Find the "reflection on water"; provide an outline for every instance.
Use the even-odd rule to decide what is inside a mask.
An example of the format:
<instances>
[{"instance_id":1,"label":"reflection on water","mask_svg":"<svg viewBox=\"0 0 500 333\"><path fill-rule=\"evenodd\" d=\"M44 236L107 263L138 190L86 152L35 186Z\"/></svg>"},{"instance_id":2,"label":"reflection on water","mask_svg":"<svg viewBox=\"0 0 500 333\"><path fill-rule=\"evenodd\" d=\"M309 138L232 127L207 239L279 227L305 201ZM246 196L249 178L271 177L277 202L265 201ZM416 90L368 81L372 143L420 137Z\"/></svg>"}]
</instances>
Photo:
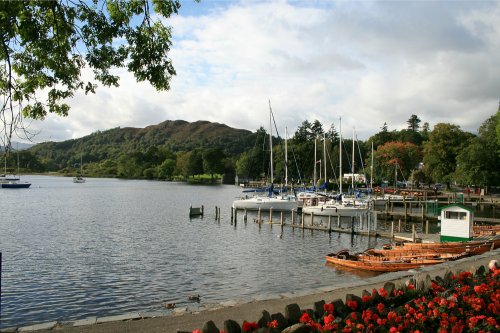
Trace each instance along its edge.
<instances>
[{"instance_id":1,"label":"reflection on water","mask_svg":"<svg viewBox=\"0 0 500 333\"><path fill-rule=\"evenodd\" d=\"M249 301L258 296L310 290L334 284L345 277L346 272L325 266L325 254L347 248L357 251L381 245L385 240L360 236L298 229L266 224L260 226L252 221L256 217L249 214L247 224L240 213L237 225L230 224L230 205L241 192L236 186L193 186L177 183L104 179L89 179L85 184L74 184L70 178L39 176L25 176L24 180L32 182L32 188L21 190L0 190L0 250L3 256L2 271L2 310L0 327L20 326L56 320L73 320L93 316L104 316L135 311L168 311L161 306L167 301L191 308L234 299ZM189 206L200 207L205 206L205 217L189 219ZM201 294L201 303L189 301L188 295ZM220 224L215 219L215 206L222 208ZM291 222L291 216L285 216L287 224ZM349 279L358 279L357 275L350 275ZM280 214L274 217L279 222Z\"/></svg>"}]
</instances>

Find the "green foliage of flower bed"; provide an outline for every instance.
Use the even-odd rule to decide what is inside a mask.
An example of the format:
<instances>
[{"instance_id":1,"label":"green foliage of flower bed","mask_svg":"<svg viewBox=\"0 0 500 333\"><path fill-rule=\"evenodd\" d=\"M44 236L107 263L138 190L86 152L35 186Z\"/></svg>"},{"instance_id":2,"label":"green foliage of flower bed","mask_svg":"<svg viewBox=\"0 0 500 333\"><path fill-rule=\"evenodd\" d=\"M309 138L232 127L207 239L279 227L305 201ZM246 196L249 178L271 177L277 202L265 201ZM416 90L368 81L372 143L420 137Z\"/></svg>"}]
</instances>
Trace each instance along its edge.
<instances>
[{"instance_id":1,"label":"green foliage of flower bed","mask_svg":"<svg viewBox=\"0 0 500 333\"><path fill-rule=\"evenodd\" d=\"M411 280L402 287L391 292L383 288L375 289L371 293L364 293L360 301L349 299L344 304L335 306L333 302L323 305L324 312L320 317L310 310L303 311L296 332L363 332L384 333L409 332L413 333L424 332L454 333L465 332L500 332L500 271L497 267L487 270L483 267L474 274L467 272L463 272L457 275L447 274L444 278L438 277L430 282L417 285ZM283 331L277 320L267 321L266 331L277 333ZM257 322L251 322L243 321L242 332L253 332L259 329ZM199 329L192 333L203 333ZM295 332L289 327L286 331Z\"/></svg>"}]
</instances>

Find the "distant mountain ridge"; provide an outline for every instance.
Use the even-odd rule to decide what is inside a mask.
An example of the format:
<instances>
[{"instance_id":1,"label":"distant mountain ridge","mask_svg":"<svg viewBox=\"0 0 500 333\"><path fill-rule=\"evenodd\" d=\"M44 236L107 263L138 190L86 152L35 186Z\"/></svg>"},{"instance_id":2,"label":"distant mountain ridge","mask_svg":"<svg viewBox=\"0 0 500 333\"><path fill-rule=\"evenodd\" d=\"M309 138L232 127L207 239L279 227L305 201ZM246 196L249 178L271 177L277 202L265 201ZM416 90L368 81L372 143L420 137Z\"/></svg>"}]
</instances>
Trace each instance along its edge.
<instances>
[{"instance_id":1,"label":"distant mountain ridge","mask_svg":"<svg viewBox=\"0 0 500 333\"><path fill-rule=\"evenodd\" d=\"M75 158L83 154L85 162L97 162L108 159L113 159L125 153L132 153L136 151L145 151L149 148L162 146L169 149L173 152L188 151L196 149L219 148L226 154L230 156L238 155L246 149L253 146L255 139L255 134L248 130L232 128L224 124L205 121L188 122L183 120L168 120L156 125L151 125L144 128L120 127L102 131L98 131L84 137L60 142L46 142L35 145L29 150L34 154L45 161L49 160L55 169L63 168L75 162Z\"/></svg>"},{"instance_id":2,"label":"distant mountain ridge","mask_svg":"<svg viewBox=\"0 0 500 333\"><path fill-rule=\"evenodd\" d=\"M28 149L34 146L35 144L22 143L13 141L11 143L11 148L14 150L23 150ZM5 151L4 146L0 146L0 151Z\"/></svg>"}]
</instances>

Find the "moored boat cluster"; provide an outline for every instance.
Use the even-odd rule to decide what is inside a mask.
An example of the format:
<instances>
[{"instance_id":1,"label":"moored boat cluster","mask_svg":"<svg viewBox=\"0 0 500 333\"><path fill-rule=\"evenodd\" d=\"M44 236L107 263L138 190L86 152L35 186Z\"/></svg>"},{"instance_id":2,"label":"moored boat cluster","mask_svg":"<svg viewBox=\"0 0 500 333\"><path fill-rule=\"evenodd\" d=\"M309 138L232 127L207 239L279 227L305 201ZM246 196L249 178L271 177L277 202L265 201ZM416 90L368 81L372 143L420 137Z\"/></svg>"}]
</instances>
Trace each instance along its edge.
<instances>
[{"instance_id":1,"label":"moored boat cluster","mask_svg":"<svg viewBox=\"0 0 500 333\"><path fill-rule=\"evenodd\" d=\"M500 247L500 239L495 240L468 242L446 243L403 243L385 246L384 249L369 249L361 253L350 254L348 250L342 250L336 253L331 253L326 256L327 262L336 265L353 268L378 272L389 272L405 270L417 268L428 265L438 264L446 261L459 259L468 256L481 254L493 249Z\"/></svg>"}]
</instances>

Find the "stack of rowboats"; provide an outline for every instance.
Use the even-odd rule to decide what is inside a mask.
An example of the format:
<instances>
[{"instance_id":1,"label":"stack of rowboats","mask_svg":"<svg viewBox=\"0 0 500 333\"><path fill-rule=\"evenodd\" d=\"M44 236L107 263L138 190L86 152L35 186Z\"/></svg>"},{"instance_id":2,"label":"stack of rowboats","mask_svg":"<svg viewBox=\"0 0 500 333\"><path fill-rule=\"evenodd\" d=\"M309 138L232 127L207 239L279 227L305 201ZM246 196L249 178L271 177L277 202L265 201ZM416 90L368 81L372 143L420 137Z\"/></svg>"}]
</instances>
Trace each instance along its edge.
<instances>
[{"instance_id":1,"label":"stack of rowboats","mask_svg":"<svg viewBox=\"0 0 500 333\"><path fill-rule=\"evenodd\" d=\"M392 272L413 269L459 259L468 256L481 254L493 249L500 247L500 239L493 240L450 243L402 243L384 246L383 249L369 249L361 253L350 254L348 250L342 250L336 253L327 254L326 258L327 262L335 265L377 272Z\"/></svg>"}]
</instances>

